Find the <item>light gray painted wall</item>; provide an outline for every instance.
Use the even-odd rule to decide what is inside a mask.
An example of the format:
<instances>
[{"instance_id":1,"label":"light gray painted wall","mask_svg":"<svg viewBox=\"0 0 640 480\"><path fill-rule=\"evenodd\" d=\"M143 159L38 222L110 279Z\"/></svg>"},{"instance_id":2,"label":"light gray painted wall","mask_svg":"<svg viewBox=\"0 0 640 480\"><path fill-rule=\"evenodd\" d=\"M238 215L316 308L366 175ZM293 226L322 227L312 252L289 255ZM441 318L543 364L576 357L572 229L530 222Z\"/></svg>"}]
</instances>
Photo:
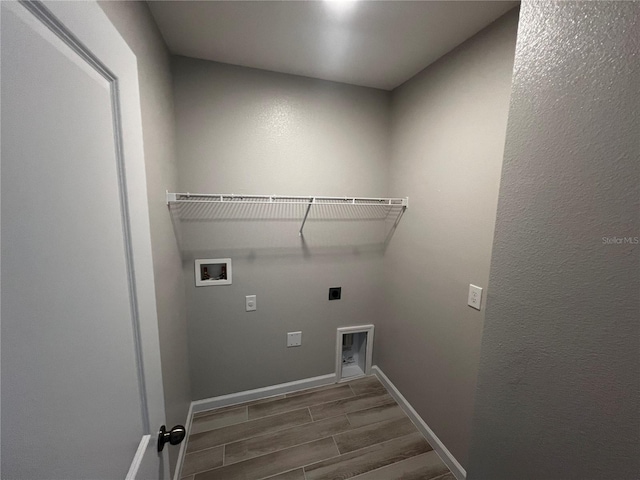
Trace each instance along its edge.
<instances>
[{"instance_id":1,"label":"light gray painted wall","mask_svg":"<svg viewBox=\"0 0 640 480\"><path fill-rule=\"evenodd\" d=\"M528 1L523 3L496 227L469 465L469 479L640 479L640 347L640 245L636 244L603 244L603 237L640 237L640 94L640 36L640 2L540 2Z\"/></svg>"},{"instance_id":2,"label":"light gray painted wall","mask_svg":"<svg viewBox=\"0 0 640 480\"><path fill-rule=\"evenodd\" d=\"M101 1L100 5L137 57L140 88L140 94L152 247L163 379L167 425L184 424L191 399L187 347L186 305L180 254L169 213L163 200L166 188L175 188L177 181L173 100L169 53L153 20L146 3L134 1L125 2ZM172 470L177 459L178 447L169 447Z\"/></svg>"},{"instance_id":3,"label":"light gray painted wall","mask_svg":"<svg viewBox=\"0 0 640 480\"><path fill-rule=\"evenodd\" d=\"M193 398L200 399L334 372L336 327L378 321L381 303L383 221L370 219L378 213L359 208L354 215L340 208L313 210L302 240L297 234L303 212L299 207L234 207L209 211L193 209L183 213L191 220L179 222L188 302L190 358ZM180 191L220 193L385 196L387 189L389 92L191 59L176 56L173 65L180 181ZM233 262L233 284L229 286L194 287L193 259L231 257ZM303 346L286 349L286 332L303 330ZM328 287L343 286L343 300L328 302ZM245 295L257 294L257 312L245 312Z\"/></svg>"},{"instance_id":4,"label":"light gray painted wall","mask_svg":"<svg viewBox=\"0 0 640 480\"><path fill-rule=\"evenodd\" d=\"M467 307L468 284L473 283L487 289L492 243L509 103L518 14L515 9L392 92L392 145L389 195L409 195L411 204L384 258L386 312L377 326L374 359L462 465L466 465L484 312Z\"/></svg>"}]
</instances>

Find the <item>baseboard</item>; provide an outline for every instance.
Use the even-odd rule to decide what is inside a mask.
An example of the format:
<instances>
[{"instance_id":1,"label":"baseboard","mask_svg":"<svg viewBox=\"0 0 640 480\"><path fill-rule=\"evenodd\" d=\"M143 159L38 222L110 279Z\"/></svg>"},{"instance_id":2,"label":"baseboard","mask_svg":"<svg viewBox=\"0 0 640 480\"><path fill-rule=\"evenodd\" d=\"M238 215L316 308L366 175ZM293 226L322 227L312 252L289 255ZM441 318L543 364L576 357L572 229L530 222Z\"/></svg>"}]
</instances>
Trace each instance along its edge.
<instances>
[{"instance_id":1,"label":"baseboard","mask_svg":"<svg viewBox=\"0 0 640 480\"><path fill-rule=\"evenodd\" d=\"M374 365L371 372L380 380L404 411L411 419L418 429L429 442L442 460L446 464L457 479L462 480L466 480L466 471L455 458L442 442L429 427L379 367Z\"/></svg>"},{"instance_id":2,"label":"baseboard","mask_svg":"<svg viewBox=\"0 0 640 480\"><path fill-rule=\"evenodd\" d=\"M304 379L277 385L225 395L191 402L185 424L187 432L187 439L191 428L192 414L212 409L270 397L309 388L327 385L335 383L335 373L325 375ZM371 370L383 384L420 431L433 447L435 451L452 472L458 480L466 480L466 471L408 402L395 386L382 371L379 367L374 365ZM179 480L179 475L181 470L186 449L187 441L181 443L179 455L173 480Z\"/></svg>"},{"instance_id":3,"label":"baseboard","mask_svg":"<svg viewBox=\"0 0 640 480\"><path fill-rule=\"evenodd\" d=\"M185 439L180 443L180 447L178 457L175 468L173 479L175 480L179 480L182 467L184 459L184 455L186 454L186 448L190 431L191 429L193 409L193 402L191 402L188 410L187 417L184 423L186 434Z\"/></svg>"},{"instance_id":4,"label":"baseboard","mask_svg":"<svg viewBox=\"0 0 640 480\"><path fill-rule=\"evenodd\" d=\"M181 444L175 472L174 476L174 480L178 480L186 451L186 447L191 426L193 414L204 411L226 406L237 404L292 392L299 390L332 384L335 383L335 373L329 374L295 381L261 388L200 400L192 401L189 408L187 418L184 425L187 433L187 438Z\"/></svg>"},{"instance_id":5,"label":"baseboard","mask_svg":"<svg viewBox=\"0 0 640 480\"><path fill-rule=\"evenodd\" d=\"M195 401L191 403L193 413L197 413L203 411L221 407L269 397L304 389L327 385L335 383L335 373L324 375L266 387L226 395Z\"/></svg>"}]
</instances>

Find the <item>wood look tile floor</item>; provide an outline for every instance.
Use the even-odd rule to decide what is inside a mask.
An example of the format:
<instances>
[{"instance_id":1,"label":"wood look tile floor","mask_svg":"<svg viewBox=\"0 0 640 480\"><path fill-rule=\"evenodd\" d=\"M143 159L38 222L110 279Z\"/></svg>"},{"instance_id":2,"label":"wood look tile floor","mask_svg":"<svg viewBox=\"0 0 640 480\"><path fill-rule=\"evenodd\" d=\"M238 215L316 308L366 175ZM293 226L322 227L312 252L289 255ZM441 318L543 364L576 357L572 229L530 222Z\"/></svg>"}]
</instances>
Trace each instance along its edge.
<instances>
[{"instance_id":1,"label":"wood look tile floor","mask_svg":"<svg viewBox=\"0 0 640 480\"><path fill-rule=\"evenodd\" d=\"M388 480L456 480L452 474L375 376L367 376L343 383L303 390L260 400L224 407L194 414L181 474L182 480L323 480L327 479Z\"/></svg>"}]
</instances>

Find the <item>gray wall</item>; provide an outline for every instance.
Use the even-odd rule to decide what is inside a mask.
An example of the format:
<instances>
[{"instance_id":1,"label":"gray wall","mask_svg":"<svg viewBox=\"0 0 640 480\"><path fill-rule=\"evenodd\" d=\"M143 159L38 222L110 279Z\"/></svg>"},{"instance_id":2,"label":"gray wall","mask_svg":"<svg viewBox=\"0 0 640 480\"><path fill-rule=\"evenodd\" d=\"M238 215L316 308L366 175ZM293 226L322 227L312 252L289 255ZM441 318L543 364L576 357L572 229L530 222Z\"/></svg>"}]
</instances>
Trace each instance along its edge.
<instances>
[{"instance_id":1,"label":"gray wall","mask_svg":"<svg viewBox=\"0 0 640 480\"><path fill-rule=\"evenodd\" d=\"M169 213L164 202L165 190L175 188L177 181L172 84L170 66L170 56L145 2L118 2L106 1L99 4L137 57L138 64L147 186L158 319L167 424L171 426L184 423L191 399L187 347L186 305L180 254ZM178 447L170 447L172 470L177 457Z\"/></svg>"},{"instance_id":2,"label":"gray wall","mask_svg":"<svg viewBox=\"0 0 640 480\"><path fill-rule=\"evenodd\" d=\"M467 306L468 285L472 283L487 289L492 243L509 103L518 14L515 9L394 91L392 98L392 145L389 195L409 195L410 206L387 251L384 259L386 312L376 327L375 360L462 465L466 464L484 314Z\"/></svg>"},{"instance_id":3,"label":"gray wall","mask_svg":"<svg viewBox=\"0 0 640 480\"><path fill-rule=\"evenodd\" d=\"M346 325L376 322L381 307L382 247L386 225L379 212L364 208L355 211L324 207L313 210L302 239L297 234L304 211L301 207L235 207L210 210L199 208L182 211L178 231L181 239L188 299L189 343L193 399L200 399L334 372L336 327ZM206 193L385 196L387 191L389 92L191 59L176 57L173 63L180 191ZM233 262L233 284L228 286L194 287L193 259L231 257ZM286 348L286 332L303 330L303 345L298 348ZM343 286L343 299L328 302L328 287ZM245 312L245 295L257 294L257 312Z\"/></svg>"},{"instance_id":4,"label":"gray wall","mask_svg":"<svg viewBox=\"0 0 640 480\"><path fill-rule=\"evenodd\" d=\"M640 133L639 129L640 43L640 2L532 2L523 3L495 235L469 466L469 479L639 479L640 323L640 247L637 243L605 244L602 237L640 237Z\"/></svg>"}]
</instances>

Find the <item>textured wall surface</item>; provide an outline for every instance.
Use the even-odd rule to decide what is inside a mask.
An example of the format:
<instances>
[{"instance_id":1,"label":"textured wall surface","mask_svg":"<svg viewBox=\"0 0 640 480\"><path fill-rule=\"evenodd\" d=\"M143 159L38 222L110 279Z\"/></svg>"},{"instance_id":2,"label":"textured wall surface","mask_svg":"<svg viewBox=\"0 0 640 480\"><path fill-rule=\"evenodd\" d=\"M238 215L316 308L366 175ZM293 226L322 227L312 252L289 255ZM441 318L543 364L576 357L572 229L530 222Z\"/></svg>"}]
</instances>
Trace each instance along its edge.
<instances>
[{"instance_id":1,"label":"textured wall surface","mask_svg":"<svg viewBox=\"0 0 640 480\"><path fill-rule=\"evenodd\" d=\"M195 400L334 372L336 327L375 322L380 313L383 243L386 225L382 212L364 208L351 209L319 207L312 210L302 239L297 234L305 210L301 207L236 205L226 208L199 207L183 210L177 228L184 258L184 272L188 298L189 344L193 396ZM387 191L389 92L179 57L173 63L179 167L179 191L206 193L385 196ZM193 259L232 257L233 285L195 287ZM304 343L299 348L286 348L286 332L302 330ZM245 312L245 295L257 294L257 312ZM328 288L342 286L342 300L328 302Z\"/></svg>"},{"instance_id":2,"label":"textured wall surface","mask_svg":"<svg viewBox=\"0 0 640 480\"><path fill-rule=\"evenodd\" d=\"M186 307L180 255L170 216L164 201L165 190L175 188L177 181L172 85L169 54L145 2L118 2L106 1L99 4L137 57L139 78L145 160L155 284L165 400L166 418L169 426L184 424L191 399L188 364L187 343ZM172 469L177 457L178 448L170 447Z\"/></svg>"},{"instance_id":3,"label":"textured wall surface","mask_svg":"<svg viewBox=\"0 0 640 480\"><path fill-rule=\"evenodd\" d=\"M386 313L377 328L375 360L464 467L466 462L484 312L467 307L468 284L487 286L510 93L518 14L515 9L393 92L392 101L392 158L390 172L390 194L410 196L410 206L385 255L384 268L386 276Z\"/></svg>"},{"instance_id":4,"label":"textured wall surface","mask_svg":"<svg viewBox=\"0 0 640 480\"><path fill-rule=\"evenodd\" d=\"M523 3L518 38L513 88L498 209L468 471L470 479L640 479L640 343L640 221L640 123L640 2L539 2L531 1Z\"/></svg>"}]
</instances>

